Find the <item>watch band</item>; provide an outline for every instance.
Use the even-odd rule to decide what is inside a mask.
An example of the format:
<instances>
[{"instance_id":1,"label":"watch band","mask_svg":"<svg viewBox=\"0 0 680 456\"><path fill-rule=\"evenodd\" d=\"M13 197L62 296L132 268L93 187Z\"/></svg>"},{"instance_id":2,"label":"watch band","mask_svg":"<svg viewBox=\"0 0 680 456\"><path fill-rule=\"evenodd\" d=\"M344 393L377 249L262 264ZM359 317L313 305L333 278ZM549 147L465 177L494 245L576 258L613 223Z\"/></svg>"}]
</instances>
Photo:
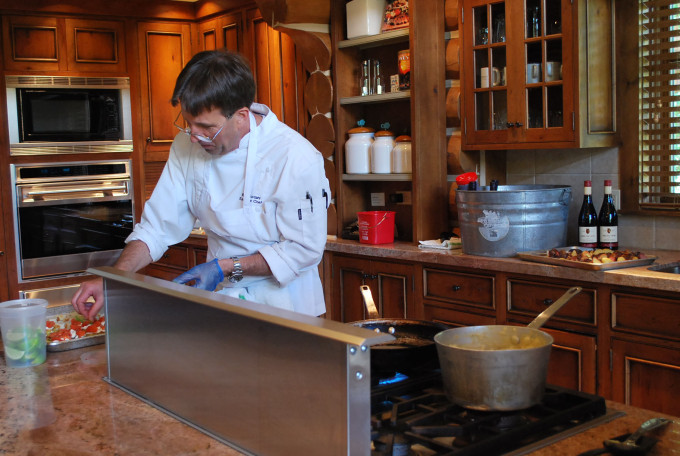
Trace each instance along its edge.
<instances>
[{"instance_id":1,"label":"watch band","mask_svg":"<svg viewBox=\"0 0 680 456\"><path fill-rule=\"evenodd\" d=\"M237 257L232 257L233 265L233 271L229 274L228 279L231 283L236 283L243 279L243 270L240 261Z\"/></svg>"}]
</instances>

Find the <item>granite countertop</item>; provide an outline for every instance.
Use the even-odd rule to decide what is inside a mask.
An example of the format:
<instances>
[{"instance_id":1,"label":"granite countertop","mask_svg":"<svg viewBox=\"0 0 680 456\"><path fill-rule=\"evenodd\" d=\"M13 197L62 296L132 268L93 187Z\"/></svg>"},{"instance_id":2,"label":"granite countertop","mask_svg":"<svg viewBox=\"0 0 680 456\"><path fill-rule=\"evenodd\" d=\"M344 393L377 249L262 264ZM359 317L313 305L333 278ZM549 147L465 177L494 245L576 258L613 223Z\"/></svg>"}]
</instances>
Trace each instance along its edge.
<instances>
[{"instance_id":1,"label":"granite countertop","mask_svg":"<svg viewBox=\"0 0 680 456\"><path fill-rule=\"evenodd\" d=\"M643 288L676 292L680 291L680 274L672 274L648 270L649 266L666 264L680 261L680 251L672 250L644 250L645 255L656 257L655 261L650 265L601 271L595 271L523 260L519 258L497 258L463 254L461 249L445 250L420 248L416 245L404 242L396 242L392 244L374 245L362 244L357 241L337 239L327 241L326 250L332 252L367 256L377 259L407 261L435 265L441 265L466 268L471 272L478 270L532 275L544 277Z\"/></svg>"},{"instance_id":2,"label":"granite countertop","mask_svg":"<svg viewBox=\"0 0 680 456\"><path fill-rule=\"evenodd\" d=\"M0 362L0 454L53 456L72 455L182 455L237 456L241 453L211 438L102 380L106 373L106 352L103 344L65 352L49 353L45 364L30 368L7 368L3 353ZM572 456L589 449L600 447L604 439L632 432L645 420L662 414L607 401L608 410L624 411L625 415L531 453L536 456ZM680 454L680 419L669 417L673 423L653 435L661 440L648 454L652 456Z\"/></svg>"}]
</instances>

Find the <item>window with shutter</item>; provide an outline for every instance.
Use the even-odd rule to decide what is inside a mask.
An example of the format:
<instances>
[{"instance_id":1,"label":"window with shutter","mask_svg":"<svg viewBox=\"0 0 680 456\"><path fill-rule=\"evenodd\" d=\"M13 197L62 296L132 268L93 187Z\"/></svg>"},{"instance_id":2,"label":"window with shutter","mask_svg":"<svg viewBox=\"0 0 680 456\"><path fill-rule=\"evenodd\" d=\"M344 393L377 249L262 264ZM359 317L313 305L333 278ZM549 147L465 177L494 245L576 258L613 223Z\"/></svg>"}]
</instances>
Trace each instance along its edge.
<instances>
[{"instance_id":1,"label":"window with shutter","mask_svg":"<svg viewBox=\"0 0 680 456\"><path fill-rule=\"evenodd\" d=\"M639 209L658 210L680 210L680 2L671 0L640 0L638 35L639 88L638 92L640 124L639 129L639 176Z\"/></svg>"}]
</instances>

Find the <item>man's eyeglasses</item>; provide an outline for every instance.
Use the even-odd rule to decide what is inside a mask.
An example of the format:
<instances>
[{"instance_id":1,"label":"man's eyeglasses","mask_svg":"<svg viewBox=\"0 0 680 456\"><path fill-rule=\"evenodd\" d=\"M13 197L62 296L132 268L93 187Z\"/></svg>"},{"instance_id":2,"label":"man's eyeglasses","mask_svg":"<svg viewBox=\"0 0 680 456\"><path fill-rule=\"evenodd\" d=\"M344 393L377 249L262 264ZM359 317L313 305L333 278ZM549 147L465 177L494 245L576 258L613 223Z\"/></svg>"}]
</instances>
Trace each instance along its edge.
<instances>
[{"instance_id":1,"label":"man's eyeglasses","mask_svg":"<svg viewBox=\"0 0 680 456\"><path fill-rule=\"evenodd\" d=\"M215 139L220 133L223 129L226 124L226 121L211 138L206 136L192 133L190 127L183 127L178 124L178 121L182 113L180 112L174 122L174 126L181 131L190 136L194 136L196 138L201 142L208 143L213 143ZM231 117L231 115L226 117L227 122Z\"/></svg>"}]
</instances>

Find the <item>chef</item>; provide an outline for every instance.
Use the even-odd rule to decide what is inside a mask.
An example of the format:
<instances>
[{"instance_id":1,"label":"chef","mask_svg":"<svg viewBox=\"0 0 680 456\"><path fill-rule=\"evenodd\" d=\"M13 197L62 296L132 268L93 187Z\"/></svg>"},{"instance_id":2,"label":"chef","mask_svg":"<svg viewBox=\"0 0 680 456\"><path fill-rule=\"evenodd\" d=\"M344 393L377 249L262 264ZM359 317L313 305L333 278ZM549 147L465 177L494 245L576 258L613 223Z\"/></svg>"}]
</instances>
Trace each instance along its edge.
<instances>
[{"instance_id":1,"label":"chef","mask_svg":"<svg viewBox=\"0 0 680 456\"><path fill-rule=\"evenodd\" d=\"M207 261L178 276L174 281L248 300L315 316L325 313L323 293L317 267L322 257L326 240L326 211L331 197L321 154L303 137L280 121L266 106L254 103L255 83L248 63L240 54L224 51L205 51L195 55L177 77L171 105L182 107L174 126L180 129L171 146L169 158L151 198L145 204L141 219L127 239L125 248L114 266L124 271L136 271L161 258L167 247L185 240L197 223L206 231L208 251ZM83 282L72 299L73 308L91 320L103 306L103 278Z\"/></svg>"}]
</instances>

